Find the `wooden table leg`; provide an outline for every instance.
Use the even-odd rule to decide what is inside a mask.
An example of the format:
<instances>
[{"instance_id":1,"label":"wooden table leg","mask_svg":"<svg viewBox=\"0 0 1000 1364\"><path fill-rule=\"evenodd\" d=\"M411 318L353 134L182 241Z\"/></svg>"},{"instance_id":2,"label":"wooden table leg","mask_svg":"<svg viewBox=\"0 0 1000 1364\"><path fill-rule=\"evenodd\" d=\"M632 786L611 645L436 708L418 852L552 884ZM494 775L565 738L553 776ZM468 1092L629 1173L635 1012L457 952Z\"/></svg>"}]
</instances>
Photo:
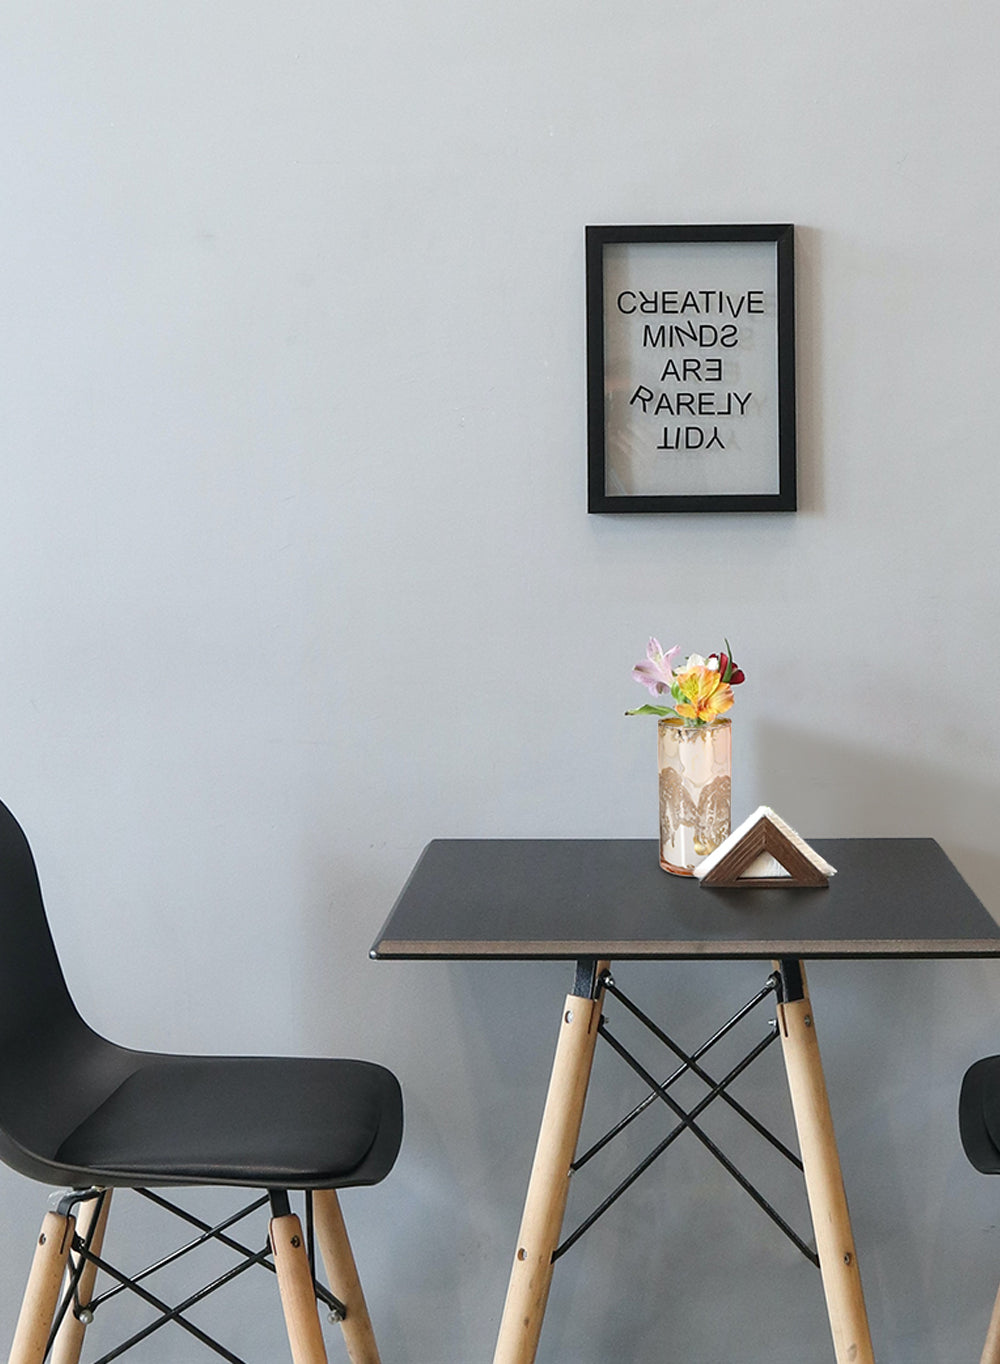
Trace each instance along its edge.
<instances>
[{"instance_id":1,"label":"wooden table leg","mask_svg":"<svg viewBox=\"0 0 1000 1364\"><path fill-rule=\"evenodd\" d=\"M533 1364L536 1353L553 1271L552 1256L557 1248L569 1189L570 1168L576 1151L600 1021L604 990L598 989L596 999L580 993L569 994L565 1001L548 1093L539 1133L493 1364ZM597 976L609 964L597 962Z\"/></svg>"},{"instance_id":2,"label":"wooden table leg","mask_svg":"<svg viewBox=\"0 0 1000 1364\"><path fill-rule=\"evenodd\" d=\"M784 997L777 1010L786 1069L837 1364L875 1364L872 1344L829 1103L802 962L786 961L780 963Z\"/></svg>"}]
</instances>

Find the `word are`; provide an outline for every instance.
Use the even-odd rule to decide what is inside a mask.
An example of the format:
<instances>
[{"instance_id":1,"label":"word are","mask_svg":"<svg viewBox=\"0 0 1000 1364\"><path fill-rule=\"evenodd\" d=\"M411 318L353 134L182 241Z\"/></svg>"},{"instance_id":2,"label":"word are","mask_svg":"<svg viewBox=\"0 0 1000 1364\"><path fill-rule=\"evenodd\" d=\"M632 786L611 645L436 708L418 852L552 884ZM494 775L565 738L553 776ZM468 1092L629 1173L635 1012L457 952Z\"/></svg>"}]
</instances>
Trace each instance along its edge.
<instances>
[{"instance_id":1,"label":"word are","mask_svg":"<svg viewBox=\"0 0 1000 1364\"><path fill-rule=\"evenodd\" d=\"M676 290L660 290L648 294L644 291L624 290L617 297L617 309L626 315L638 312L646 314L682 315L688 313L709 315L714 314L737 318L743 313L762 315L766 312L764 290L751 290L734 296L721 290L689 290L683 293Z\"/></svg>"},{"instance_id":2,"label":"word are","mask_svg":"<svg viewBox=\"0 0 1000 1364\"><path fill-rule=\"evenodd\" d=\"M685 382L690 380L711 383L717 383L722 381L723 374L722 359L717 357L701 357L686 356L679 360L673 357L668 358L660 376L660 384L664 383L669 379Z\"/></svg>"},{"instance_id":3,"label":"word are","mask_svg":"<svg viewBox=\"0 0 1000 1364\"><path fill-rule=\"evenodd\" d=\"M692 392L679 391L672 394L664 391L656 393L644 385L639 385L629 400L629 405L640 404L643 412L655 415L665 412L672 416L679 416L685 413L694 416L719 416L744 415L749 401L752 396L752 391L741 394L731 390L721 394L712 391Z\"/></svg>"}]
</instances>

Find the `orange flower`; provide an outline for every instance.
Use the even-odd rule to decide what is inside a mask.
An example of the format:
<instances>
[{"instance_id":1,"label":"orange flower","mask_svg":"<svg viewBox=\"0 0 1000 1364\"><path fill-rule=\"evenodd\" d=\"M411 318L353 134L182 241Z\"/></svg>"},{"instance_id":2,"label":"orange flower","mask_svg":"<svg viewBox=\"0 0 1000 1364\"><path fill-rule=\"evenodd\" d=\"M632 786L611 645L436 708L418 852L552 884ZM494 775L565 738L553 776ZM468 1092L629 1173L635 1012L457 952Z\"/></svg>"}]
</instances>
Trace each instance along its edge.
<instances>
[{"instance_id":1,"label":"orange flower","mask_svg":"<svg viewBox=\"0 0 1000 1364\"><path fill-rule=\"evenodd\" d=\"M734 700L731 686L723 681L717 663L714 668L699 664L694 664L675 674L675 694L677 701L675 708L678 715L698 723L712 723L732 707Z\"/></svg>"}]
</instances>

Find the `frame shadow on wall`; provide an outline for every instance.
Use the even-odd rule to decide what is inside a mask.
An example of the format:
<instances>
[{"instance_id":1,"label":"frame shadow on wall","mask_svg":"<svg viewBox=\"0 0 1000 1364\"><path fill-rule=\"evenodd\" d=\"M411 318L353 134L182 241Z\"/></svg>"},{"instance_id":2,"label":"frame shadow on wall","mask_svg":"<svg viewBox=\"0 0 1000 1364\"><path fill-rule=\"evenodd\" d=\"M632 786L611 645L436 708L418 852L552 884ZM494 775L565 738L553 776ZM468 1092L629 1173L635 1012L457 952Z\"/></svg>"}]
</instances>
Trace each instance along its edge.
<instances>
[{"instance_id":1,"label":"frame shadow on wall","mask_svg":"<svg viewBox=\"0 0 1000 1364\"><path fill-rule=\"evenodd\" d=\"M824 492L822 454L828 443L824 437L823 370L823 355L821 350L823 301L820 291L823 278L821 270L823 235L820 230L796 224L795 304L796 318L796 352L798 503L799 513L817 515L824 510Z\"/></svg>"}]
</instances>

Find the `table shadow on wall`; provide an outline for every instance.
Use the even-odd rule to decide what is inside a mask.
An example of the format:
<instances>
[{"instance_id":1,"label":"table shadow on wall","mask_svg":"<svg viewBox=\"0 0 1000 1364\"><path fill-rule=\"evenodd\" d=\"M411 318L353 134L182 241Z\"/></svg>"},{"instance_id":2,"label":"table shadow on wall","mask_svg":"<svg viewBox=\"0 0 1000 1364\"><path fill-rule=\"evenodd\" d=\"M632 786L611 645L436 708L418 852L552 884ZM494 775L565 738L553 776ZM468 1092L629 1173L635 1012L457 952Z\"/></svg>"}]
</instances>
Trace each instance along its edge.
<instances>
[{"instance_id":1,"label":"table shadow on wall","mask_svg":"<svg viewBox=\"0 0 1000 1364\"><path fill-rule=\"evenodd\" d=\"M741 781L737 758L734 774L734 822L740 821L760 802L771 806L805 838L838 837L935 837L995 918L1000 918L1000 783L914 757L792 727L765 722L756 725L748 764L756 792L745 809L738 793L750 791L751 781Z\"/></svg>"}]
</instances>

